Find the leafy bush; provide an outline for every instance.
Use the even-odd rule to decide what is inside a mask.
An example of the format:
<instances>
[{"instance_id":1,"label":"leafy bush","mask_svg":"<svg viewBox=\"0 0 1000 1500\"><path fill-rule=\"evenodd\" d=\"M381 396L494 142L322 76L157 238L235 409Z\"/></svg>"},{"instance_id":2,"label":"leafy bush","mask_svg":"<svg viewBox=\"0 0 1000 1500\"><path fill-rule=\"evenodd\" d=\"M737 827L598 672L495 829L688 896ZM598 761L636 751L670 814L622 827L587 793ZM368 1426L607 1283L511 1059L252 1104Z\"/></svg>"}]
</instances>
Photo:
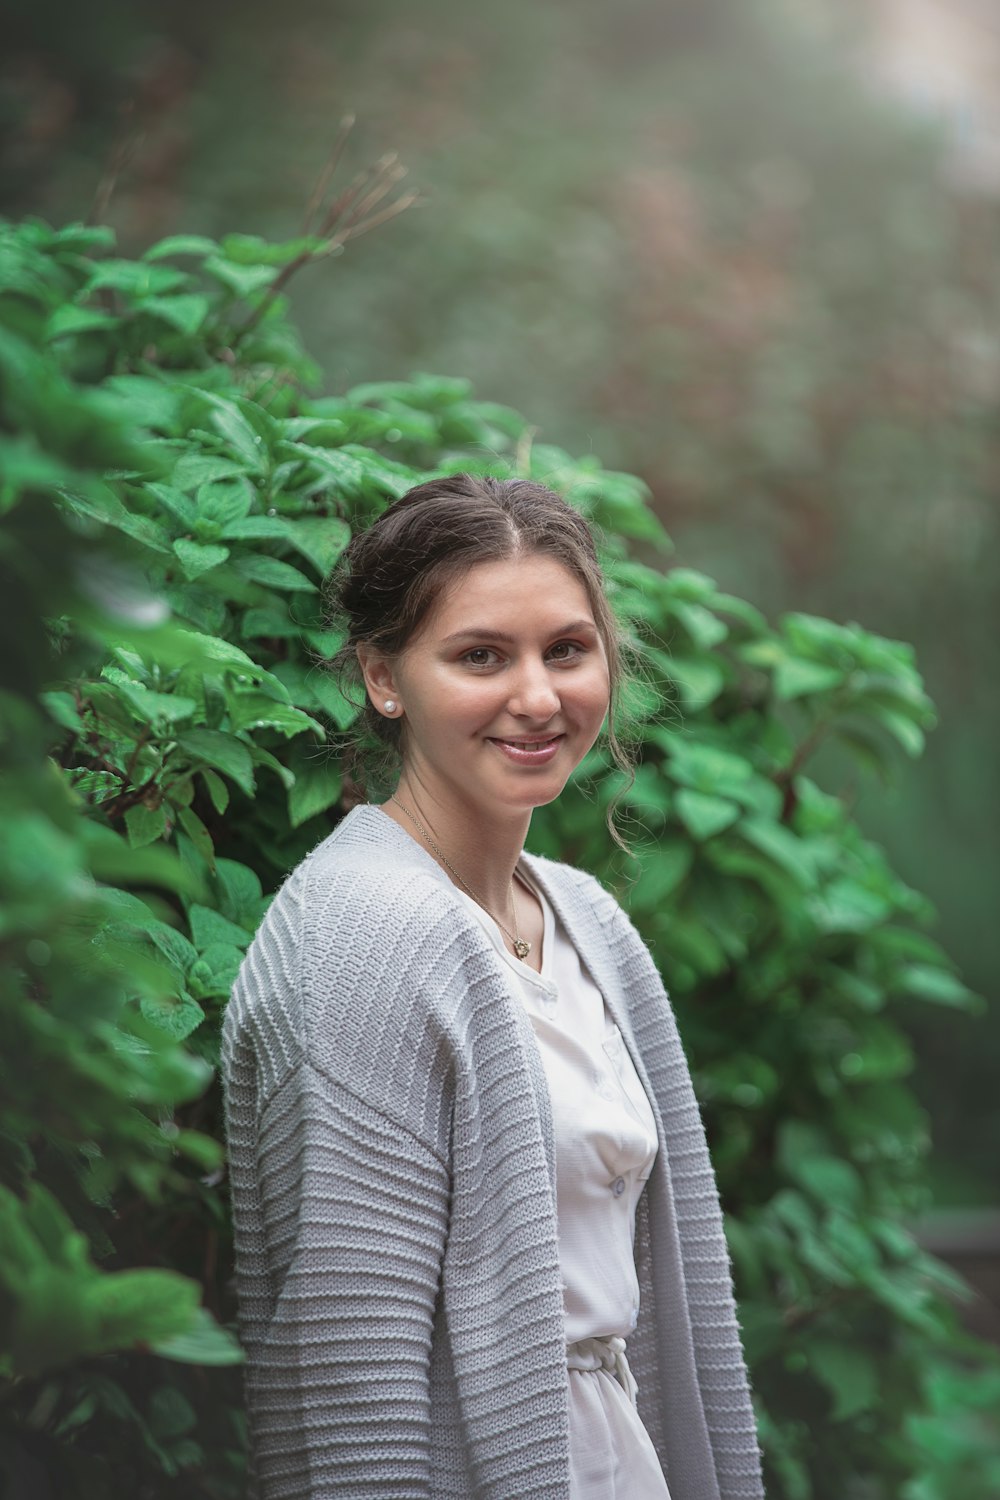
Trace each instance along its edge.
<instances>
[{"instance_id":1,"label":"leafy bush","mask_svg":"<svg viewBox=\"0 0 1000 1500\"><path fill-rule=\"evenodd\" d=\"M718 1169L773 1496L986 1500L998 1483L988 1408L975 1406L990 1354L961 1333L950 1302L964 1284L914 1245L904 1221L925 1204L926 1123L904 1081L912 1059L892 1014L905 1004L977 1005L927 931L933 914L854 824L845 802L808 777L808 757L832 736L866 767L918 752L933 715L908 646L800 613L771 623L694 571L650 565L669 546L637 480L535 443L515 412L474 400L464 382L427 376L313 398L317 375L290 326L275 280L322 243L173 237L134 262L115 259L107 231L26 222L0 235L0 438L5 657L2 889L5 1161L0 1213L10 1250L0 1271L0 1321L6 1390L0 1456L13 1495L234 1497L242 1493L242 1439L217 1080L218 1020L236 969L273 889L358 795L340 752L355 715L324 666L340 643L323 619L322 582L355 528L428 473L515 467L562 490L603 528L616 605L644 654L647 675L630 704L642 738L641 766L628 793L641 878L615 864L603 820L616 784L604 752L593 751L564 798L535 817L533 847L585 865L619 888L658 958L677 1006Z\"/></svg>"}]
</instances>

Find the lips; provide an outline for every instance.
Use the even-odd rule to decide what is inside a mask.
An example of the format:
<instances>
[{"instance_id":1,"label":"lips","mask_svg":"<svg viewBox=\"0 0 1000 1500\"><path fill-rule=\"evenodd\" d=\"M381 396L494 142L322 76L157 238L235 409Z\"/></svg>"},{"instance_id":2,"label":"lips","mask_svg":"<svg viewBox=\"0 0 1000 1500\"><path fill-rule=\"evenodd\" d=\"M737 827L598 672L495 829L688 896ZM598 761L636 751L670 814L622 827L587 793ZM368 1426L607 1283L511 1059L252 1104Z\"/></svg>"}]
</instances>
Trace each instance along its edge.
<instances>
[{"instance_id":1,"label":"lips","mask_svg":"<svg viewBox=\"0 0 1000 1500\"><path fill-rule=\"evenodd\" d=\"M564 736L559 734L533 739L522 738L512 739L490 738L489 742L497 748L509 761L524 765L542 765L552 759L557 752Z\"/></svg>"}]
</instances>

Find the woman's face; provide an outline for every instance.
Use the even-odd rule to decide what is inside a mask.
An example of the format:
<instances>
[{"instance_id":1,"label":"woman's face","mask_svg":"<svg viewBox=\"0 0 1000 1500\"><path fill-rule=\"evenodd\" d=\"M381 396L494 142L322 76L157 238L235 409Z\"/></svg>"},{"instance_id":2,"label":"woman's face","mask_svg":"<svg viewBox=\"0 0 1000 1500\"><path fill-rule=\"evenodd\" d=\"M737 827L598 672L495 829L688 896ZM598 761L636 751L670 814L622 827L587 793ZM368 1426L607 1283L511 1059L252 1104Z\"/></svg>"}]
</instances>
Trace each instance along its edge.
<instances>
[{"instance_id":1,"label":"woman's face","mask_svg":"<svg viewBox=\"0 0 1000 1500\"><path fill-rule=\"evenodd\" d=\"M597 737L609 706L608 659L582 582L561 563L546 555L531 554L502 561L480 563L440 594L418 632L397 660L382 664L390 690L382 696L397 698L403 712L403 776L471 810L480 807L489 818L503 812L527 812L554 799Z\"/></svg>"}]
</instances>

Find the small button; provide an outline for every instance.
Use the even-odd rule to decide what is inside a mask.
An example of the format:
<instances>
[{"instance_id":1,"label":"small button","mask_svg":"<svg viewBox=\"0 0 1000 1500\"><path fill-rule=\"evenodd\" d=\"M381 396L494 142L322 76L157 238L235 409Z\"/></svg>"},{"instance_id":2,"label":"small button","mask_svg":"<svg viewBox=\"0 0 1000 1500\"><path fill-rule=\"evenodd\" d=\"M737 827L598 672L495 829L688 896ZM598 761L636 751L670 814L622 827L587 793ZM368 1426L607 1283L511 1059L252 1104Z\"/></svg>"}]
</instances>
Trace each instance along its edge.
<instances>
[{"instance_id":1,"label":"small button","mask_svg":"<svg viewBox=\"0 0 1000 1500\"><path fill-rule=\"evenodd\" d=\"M634 1330L637 1325L638 1317L638 1307L634 1305L631 1314L631 1328Z\"/></svg>"},{"instance_id":2,"label":"small button","mask_svg":"<svg viewBox=\"0 0 1000 1500\"><path fill-rule=\"evenodd\" d=\"M598 1085L597 1090L598 1095L603 1099L610 1102L616 1101L618 1097L617 1091L612 1084L608 1081L606 1077L602 1077Z\"/></svg>"},{"instance_id":3,"label":"small button","mask_svg":"<svg viewBox=\"0 0 1000 1500\"><path fill-rule=\"evenodd\" d=\"M626 1184L624 1177L618 1176L614 1181L611 1186L614 1196L619 1197L625 1192Z\"/></svg>"}]
</instances>

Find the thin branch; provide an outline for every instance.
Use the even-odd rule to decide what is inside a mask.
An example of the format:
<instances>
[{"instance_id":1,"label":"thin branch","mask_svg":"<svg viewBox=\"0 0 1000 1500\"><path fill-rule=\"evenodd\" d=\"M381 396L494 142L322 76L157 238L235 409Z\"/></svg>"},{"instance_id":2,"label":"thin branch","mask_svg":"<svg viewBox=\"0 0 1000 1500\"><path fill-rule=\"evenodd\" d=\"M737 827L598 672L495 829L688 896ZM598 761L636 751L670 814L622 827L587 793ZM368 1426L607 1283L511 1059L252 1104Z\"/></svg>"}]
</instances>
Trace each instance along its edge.
<instances>
[{"instance_id":1,"label":"thin branch","mask_svg":"<svg viewBox=\"0 0 1000 1500\"><path fill-rule=\"evenodd\" d=\"M370 169L365 169L357 174L351 183L333 202L328 209L321 226L320 233L323 237L329 235L335 225L363 188L370 177Z\"/></svg>"},{"instance_id":2,"label":"thin branch","mask_svg":"<svg viewBox=\"0 0 1000 1500\"><path fill-rule=\"evenodd\" d=\"M339 244L355 238L388 221L413 206L422 202L419 193L414 191L399 198L380 212L335 238L331 243L331 248L338 248ZM320 250L314 258L320 258L328 251Z\"/></svg>"},{"instance_id":3,"label":"thin branch","mask_svg":"<svg viewBox=\"0 0 1000 1500\"><path fill-rule=\"evenodd\" d=\"M364 217L406 173L406 169L399 164L395 153L391 153L380 159L371 172L371 185L366 193L354 203L349 214L345 216L344 228L347 228Z\"/></svg>"},{"instance_id":4,"label":"thin branch","mask_svg":"<svg viewBox=\"0 0 1000 1500\"><path fill-rule=\"evenodd\" d=\"M112 196L120 176L133 157L144 140L144 132L138 128L131 128L131 120L134 110L134 100L127 100L121 107L121 122L117 136L113 144L97 187L91 207L85 221L89 225L103 223Z\"/></svg>"},{"instance_id":5,"label":"thin branch","mask_svg":"<svg viewBox=\"0 0 1000 1500\"><path fill-rule=\"evenodd\" d=\"M348 188L335 199L324 215L321 228L324 243L303 250L280 269L264 293L260 301L231 341L235 349L261 321L290 280L302 266L335 253L347 242L387 222L421 200L416 192L405 194L381 209L376 208L405 175L406 169L400 164L396 152L384 154L372 167L358 174ZM325 169L310 199L306 217L307 225L315 219L320 199L332 173L332 169ZM338 160L349 125L342 123L341 134L334 149Z\"/></svg>"},{"instance_id":6,"label":"thin branch","mask_svg":"<svg viewBox=\"0 0 1000 1500\"><path fill-rule=\"evenodd\" d=\"M313 221L339 163L349 134L355 122L355 117L352 112L342 118L339 129L329 156L319 175L307 205L302 228L303 235L310 233Z\"/></svg>"}]
</instances>

